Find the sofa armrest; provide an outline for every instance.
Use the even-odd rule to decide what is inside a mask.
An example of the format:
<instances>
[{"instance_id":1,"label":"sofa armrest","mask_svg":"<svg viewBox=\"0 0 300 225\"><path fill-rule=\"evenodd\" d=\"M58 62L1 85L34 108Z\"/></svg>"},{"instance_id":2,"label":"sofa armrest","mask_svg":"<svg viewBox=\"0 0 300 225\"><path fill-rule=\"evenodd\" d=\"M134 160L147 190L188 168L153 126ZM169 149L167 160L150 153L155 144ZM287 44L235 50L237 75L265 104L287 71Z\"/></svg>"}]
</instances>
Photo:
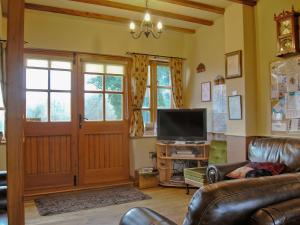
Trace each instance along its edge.
<instances>
[{"instance_id":1,"label":"sofa armrest","mask_svg":"<svg viewBox=\"0 0 300 225\"><path fill-rule=\"evenodd\" d=\"M228 164L216 165L212 165L214 164L208 166L207 169L206 173L207 179L210 184L213 183L215 183L224 180L226 175L227 174L232 171L249 163L249 161L245 161L243 162Z\"/></svg>"},{"instance_id":2,"label":"sofa armrest","mask_svg":"<svg viewBox=\"0 0 300 225\"><path fill-rule=\"evenodd\" d=\"M122 218L119 225L167 225L177 225L177 224L165 217L148 208L133 208L128 211Z\"/></svg>"},{"instance_id":3,"label":"sofa armrest","mask_svg":"<svg viewBox=\"0 0 300 225\"><path fill-rule=\"evenodd\" d=\"M298 199L294 199L287 201L286 201L273 205L263 208L259 210L253 215L251 217L251 225L286 225L284 224L293 225L298 225L300 220L300 198L296 198Z\"/></svg>"}]
</instances>

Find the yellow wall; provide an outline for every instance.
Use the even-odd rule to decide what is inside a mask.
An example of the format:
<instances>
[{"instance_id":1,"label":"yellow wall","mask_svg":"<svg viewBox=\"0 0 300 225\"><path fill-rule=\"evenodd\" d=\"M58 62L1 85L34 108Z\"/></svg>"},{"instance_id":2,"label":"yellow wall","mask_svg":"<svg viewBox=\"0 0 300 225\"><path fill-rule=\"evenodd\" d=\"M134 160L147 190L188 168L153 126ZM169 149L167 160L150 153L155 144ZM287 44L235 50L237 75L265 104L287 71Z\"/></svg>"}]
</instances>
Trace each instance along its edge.
<instances>
[{"instance_id":1,"label":"yellow wall","mask_svg":"<svg viewBox=\"0 0 300 225\"><path fill-rule=\"evenodd\" d=\"M225 65L224 60L224 18L219 18L221 19L216 20L214 25L210 27L203 26L197 30L196 34L191 37L187 35L185 42L186 57L188 58L188 68L190 68L190 74L186 74L187 76L187 80L185 96L185 103L187 107L194 108L198 108L200 107L207 108L208 112L208 131L211 131L212 127L211 111L212 109L212 102L201 102L201 82L211 81L212 87L214 78L218 75L224 76ZM204 63L206 67L206 71L202 73L197 74L196 71L197 65L200 63Z\"/></svg>"},{"instance_id":2,"label":"yellow wall","mask_svg":"<svg viewBox=\"0 0 300 225\"><path fill-rule=\"evenodd\" d=\"M257 135L271 135L271 119L270 92L270 77L269 66L270 62L279 59L275 57L276 53L276 26L274 20L274 13L278 14L284 10L291 10L292 5L294 5L296 11L300 11L300 0L263 0L258 3L255 10L256 26L257 52L257 117Z\"/></svg>"},{"instance_id":3,"label":"yellow wall","mask_svg":"<svg viewBox=\"0 0 300 225\"><path fill-rule=\"evenodd\" d=\"M176 56L181 56L183 51L183 45L181 44L183 41L184 35L181 33L171 31L165 32L159 40L152 38L147 39L143 38L136 40L131 38L127 24L121 24L90 19L79 17L34 11L27 10L25 14L25 39L28 43L26 47L67 50L115 55L124 55L127 51L131 51Z\"/></svg>"}]
</instances>

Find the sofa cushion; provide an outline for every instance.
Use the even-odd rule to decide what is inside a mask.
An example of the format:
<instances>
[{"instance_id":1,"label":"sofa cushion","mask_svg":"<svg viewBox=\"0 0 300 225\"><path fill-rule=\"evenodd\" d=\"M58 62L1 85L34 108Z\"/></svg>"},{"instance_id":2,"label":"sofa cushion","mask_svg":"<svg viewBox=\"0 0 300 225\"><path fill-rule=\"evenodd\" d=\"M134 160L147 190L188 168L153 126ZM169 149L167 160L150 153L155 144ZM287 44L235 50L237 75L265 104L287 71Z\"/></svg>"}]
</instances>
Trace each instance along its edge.
<instances>
[{"instance_id":1,"label":"sofa cushion","mask_svg":"<svg viewBox=\"0 0 300 225\"><path fill-rule=\"evenodd\" d=\"M247 165L245 166L238 168L235 170L227 174L226 177L233 179L240 179L245 178L247 173L255 169L252 168Z\"/></svg>"},{"instance_id":2,"label":"sofa cushion","mask_svg":"<svg viewBox=\"0 0 300 225\"><path fill-rule=\"evenodd\" d=\"M248 153L248 157L251 162L265 162L282 163L294 171L300 168L300 139L284 138L257 138L252 141L249 146Z\"/></svg>"}]
</instances>

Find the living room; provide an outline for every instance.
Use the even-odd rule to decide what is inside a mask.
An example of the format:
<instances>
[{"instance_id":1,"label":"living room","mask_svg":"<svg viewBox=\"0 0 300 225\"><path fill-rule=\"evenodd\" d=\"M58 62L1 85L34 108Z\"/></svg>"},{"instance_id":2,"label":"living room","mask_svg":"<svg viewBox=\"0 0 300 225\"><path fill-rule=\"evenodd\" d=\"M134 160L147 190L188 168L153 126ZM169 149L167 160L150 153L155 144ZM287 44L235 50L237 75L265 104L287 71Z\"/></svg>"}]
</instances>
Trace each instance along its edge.
<instances>
[{"instance_id":1,"label":"living room","mask_svg":"<svg viewBox=\"0 0 300 225\"><path fill-rule=\"evenodd\" d=\"M120 224L124 225L152 224L141 215L147 215L154 224L197 224L221 224L217 219L224 224L233 224L237 221L248 221L242 212L249 212L241 206L241 217L232 222L227 221L222 213L215 215L213 220L190 217L185 219L189 203L199 186L185 181L180 185L166 185L172 173L180 167L180 179L184 179L184 168L193 167L210 168L207 164L216 166L202 173L210 183L216 183L225 189L230 182L221 180L232 170L225 169L226 174L219 172L217 164L245 166L245 161L264 156L257 148L268 149L270 145L283 151L270 159L274 163L283 163L297 172L299 124L297 95L299 90L299 56L299 22L300 0L137 0L133 1L105 0L2 0L0 22L1 68L0 134L0 178L0 210L0 224ZM179 118L202 118L198 125L193 119L177 126L191 128L178 132L162 117L170 116L172 112L180 112ZM263 224L255 212L262 208L285 201L281 199L255 209L249 215L258 217L256 224ZM125 215L128 210L137 207L147 207L162 215L152 214L139 208ZM291 74L290 80L274 74L276 70ZM168 152L172 148L185 150L176 152L183 158L173 160L174 152ZM242 187L247 188L260 178L247 179ZM255 142L255 138L272 137L272 142ZM289 219L298 222L300 213L295 212ZM300 197L296 192L284 200L294 200ZM300 179L293 174L283 182ZM153 187L141 189L142 181ZM290 17L293 25L281 23ZM224 205L225 211L231 214L230 206ZM292 29L280 36L281 29ZM143 172L155 175L149 177L143 176ZM291 208L297 208L297 201ZM204 188L208 187L205 180Z\"/></svg>"}]
</instances>

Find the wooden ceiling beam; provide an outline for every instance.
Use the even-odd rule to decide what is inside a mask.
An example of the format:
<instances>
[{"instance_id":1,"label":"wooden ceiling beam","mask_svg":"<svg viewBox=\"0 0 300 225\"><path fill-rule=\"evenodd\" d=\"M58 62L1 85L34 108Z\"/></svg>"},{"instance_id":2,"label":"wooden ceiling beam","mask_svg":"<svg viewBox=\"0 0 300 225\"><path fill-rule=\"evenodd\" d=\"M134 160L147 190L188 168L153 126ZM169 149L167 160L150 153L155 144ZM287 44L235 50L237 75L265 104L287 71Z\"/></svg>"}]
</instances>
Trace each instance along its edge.
<instances>
[{"instance_id":1,"label":"wooden ceiling beam","mask_svg":"<svg viewBox=\"0 0 300 225\"><path fill-rule=\"evenodd\" d=\"M149 12L154 15L159 16L175 19L198 24L210 26L214 24L214 22L210 20L203 19L201 18L188 16L180 14L154 9L148 9ZM145 12L145 7L142 7L134 5L117 2L110 1L104 0L70 0L75 2L86 3L101 6L109 7L114 8L131 11L143 13Z\"/></svg>"},{"instance_id":2,"label":"wooden ceiling beam","mask_svg":"<svg viewBox=\"0 0 300 225\"><path fill-rule=\"evenodd\" d=\"M26 9L55 13L68 15L82 17L90 18L108 21L112 22L116 22L125 24L129 24L132 20L126 18L102 14L89 12L63 8L49 6L36 4L28 3L26 3L25 6ZM166 29L175 31L179 32L188 33L192 34L196 32L194 29L191 29L174 26L166 25L165 26ZM134 22L141 23L141 21L140 21L136 21Z\"/></svg>"},{"instance_id":3,"label":"wooden ceiling beam","mask_svg":"<svg viewBox=\"0 0 300 225\"><path fill-rule=\"evenodd\" d=\"M229 1L237 3L246 5L251 6L256 6L257 2L257 0L229 0Z\"/></svg>"},{"instance_id":4,"label":"wooden ceiling beam","mask_svg":"<svg viewBox=\"0 0 300 225\"><path fill-rule=\"evenodd\" d=\"M203 3L193 1L189 0L157 0L159 1L174 4L186 7L197 9L210 12L219 14L223 15L225 11L225 9L221 7L211 5Z\"/></svg>"}]
</instances>

